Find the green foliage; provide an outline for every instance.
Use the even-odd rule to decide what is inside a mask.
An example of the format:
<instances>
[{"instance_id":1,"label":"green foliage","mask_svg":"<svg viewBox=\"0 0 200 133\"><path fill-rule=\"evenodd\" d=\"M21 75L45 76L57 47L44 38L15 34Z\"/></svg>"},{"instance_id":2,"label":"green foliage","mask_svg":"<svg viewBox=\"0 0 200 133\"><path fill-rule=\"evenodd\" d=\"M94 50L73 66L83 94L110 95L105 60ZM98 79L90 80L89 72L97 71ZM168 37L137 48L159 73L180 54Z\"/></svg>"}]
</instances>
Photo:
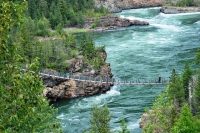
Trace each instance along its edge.
<instances>
[{"instance_id":1,"label":"green foliage","mask_svg":"<svg viewBox=\"0 0 200 133\"><path fill-rule=\"evenodd\" d=\"M198 115L200 112L199 108L200 110L200 70L198 70L197 73L197 82L196 80L197 84L195 88L194 98L195 100L194 99L195 103L195 107L194 105L195 110L195 114L197 111Z\"/></svg>"},{"instance_id":2,"label":"green foliage","mask_svg":"<svg viewBox=\"0 0 200 133\"><path fill-rule=\"evenodd\" d=\"M36 21L37 20L39 20L45 17L45 18L49 20L51 28L54 29L59 24L61 24L62 27L74 26L83 27L85 22L85 17L95 17L104 16L108 14L108 10L101 6L98 8L96 8L93 0L46 0L28 0L28 13L30 17Z\"/></svg>"},{"instance_id":3,"label":"green foliage","mask_svg":"<svg viewBox=\"0 0 200 133\"><path fill-rule=\"evenodd\" d=\"M181 108L181 112L180 116L176 121L171 131L173 133L199 133L200 130L199 125L200 124L199 121L192 116L189 106L187 104L185 105Z\"/></svg>"},{"instance_id":4,"label":"green foliage","mask_svg":"<svg viewBox=\"0 0 200 133\"><path fill-rule=\"evenodd\" d=\"M83 56L84 54L85 61L92 64L94 67L95 68L99 69L104 63L104 61L101 55L100 56L100 52L103 52L105 47L104 46L96 48L95 47L93 40L91 36L86 36L86 34L83 34L79 48L80 51Z\"/></svg>"},{"instance_id":5,"label":"green foliage","mask_svg":"<svg viewBox=\"0 0 200 133\"><path fill-rule=\"evenodd\" d=\"M121 121L120 126L122 130L120 131L117 132L119 133L130 133L130 130L128 130L124 117Z\"/></svg>"},{"instance_id":6,"label":"green foliage","mask_svg":"<svg viewBox=\"0 0 200 133\"><path fill-rule=\"evenodd\" d=\"M91 133L108 133L112 132L110 131L110 127L109 123L111 119L110 113L108 108L107 106L101 107L99 107L95 106L92 110L92 115L90 119L91 127L89 131Z\"/></svg>"},{"instance_id":7,"label":"green foliage","mask_svg":"<svg viewBox=\"0 0 200 133\"><path fill-rule=\"evenodd\" d=\"M200 64L200 48L198 48L198 52L196 53L195 54L196 58L195 62L196 64Z\"/></svg>"},{"instance_id":8,"label":"green foliage","mask_svg":"<svg viewBox=\"0 0 200 133\"><path fill-rule=\"evenodd\" d=\"M184 91L185 95L185 99L188 100L189 96L189 91L188 86L189 88L189 81L190 83L192 78L193 72L191 68L190 69L189 63L190 62L186 61L182 75L183 85L184 90L185 92Z\"/></svg>"},{"instance_id":9,"label":"green foliage","mask_svg":"<svg viewBox=\"0 0 200 133\"><path fill-rule=\"evenodd\" d=\"M85 24L85 20L83 15L81 14L83 13L78 13L77 16L77 23L78 27L83 28L84 24Z\"/></svg>"},{"instance_id":10,"label":"green foliage","mask_svg":"<svg viewBox=\"0 0 200 133\"><path fill-rule=\"evenodd\" d=\"M179 77L174 68L172 71L172 73L170 79L170 81L168 91L168 98L173 101L175 102L173 103L177 105L174 105L178 107L177 108L182 106L184 102L185 98L183 97L186 95L184 90L181 78Z\"/></svg>"},{"instance_id":11,"label":"green foliage","mask_svg":"<svg viewBox=\"0 0 200 133\"><path fill-rule=\"evenodd\" d=\"M49 20L45 18L41 18L37 23L37 35L39 36L44 36L42 37L47 36L49 35L49 31L48 30L50 26L49 24Z\"/></svg>"},{"instance_id":12,"label":"green foliage","mask_svg":"<svg viewBox=\"0 0 200 133\"><path fill-rule=\"evenodd\" d=\"M55 28L56 32L59 34L64 35L65 33L64 29L63 29L61 24L58 24Z\"/></svg>"},{"instance_id":13,"label":"green foliage","mask_svg":"<svg viewBox=\"0 0 200 133\"><path fill-rule=\"evenodd\" d=\"M184 7L193 6L194 4L193 0L179 0L175 5L180 7Z\"/></svg>"},{"instance_id":14,"label":"green foliage","mask_svg":"<svg viewBox=\"0 0 200 133\"><path fill-rule=\"evenodd\" d=\"M101 21L99 17L96 17L94 23L97 27L101 25Z\"/></svg>"},{"instance_id":15,"label":"green foliage","mask_svg":"<svg viewBox=\"0 0 200 133\"><path fill-rule=\"evenodd\" d=\"M83 34L80 45L79 50L80 50L82 54L86 56L86 58L91 59L94 57L95 51L95 46L93 40L91 36L86 36L86 34Z\"/></svg>"},{"instance_id":16,"label":"green foliage","mask_svg":"<svg viewBox=\"0 0 200 133\"><path fill-rule=\"evenodd\" d=\"M94 29L97 27L95 23L92 23L91 27Z\"/></svg>"},{"instance_id":17,"label":"green foliage","mask_svg":"<svg viewBox=\"0 0 200 133\"><path fill-rule=\"evenodd\" d=\"M20 62L21 58L22 59L17 50L19 44L20 46L21 37L14 43L9 41L10 39L10 31L15 28L18 29L23 16L23 12L26 6L25 2L18 4L11 1L2 1L0 4L0 10L1 14L0 21L0 54L2 54L0 57L0 97L1 103L0 108L1 112L0 119L0 132L11 133L22 132L20 133L31 132L62 132L60 128L60 123L56 119L57 110L51 106L49 106L49 102L41 95L44 87L39 79L39 75L37 71L38 61L34 60L29 66L27 63L27 71L25 72L21 71L20 66L25 65ZM29 41L29 37L25 37L24 40ZM22 27L23 31L26 32L26 27Z\"/></svg>"},{"instance_id":18,"label":"green foliage","mask_svg":"<svg viewBox=\"0 0 200 133\"><path fill-rule=\"evenodd\" d=\"M95 67L93 68L99 69L104 63L104 62L102 57L99 53L98 56L92 60L92 65Z\"/></svg>"},{"instance_id":19,"label":"green foliage","mask_svg":"<svg viewBox=\"0 0 200 133\"><path fill-rule=\"evenodd\" d=\"M170 132L170 130L174 123L175 119L176 118L177 118L178 113L174 106L173 107L172 101L168 99L168 92L167 90L159 94L159 95L156 99L153 104L153 111L150 111L150 110L147 112L149 116L148 117L147 123L145 125L143 129L144 129L145 133L165 132Z\"/></svg>"},{"instance_id":20,"label":"green foliage","mask_svg":"<svg viewBox=\"0 0 200 133\"><path fill-rule=\"evenodd\" d=\"M34 32L36 27L35 28L34 21L30 18L24 18L23 20L23 24L21 26L20 32L21 36L20 34L22 40L21 41L21 45L19 47L19 53L23 58L28 60L28 64L29 62L30 64L33 57L33 49L34 41L34 37L36 33Z\"/></svg>"}]
</instances>

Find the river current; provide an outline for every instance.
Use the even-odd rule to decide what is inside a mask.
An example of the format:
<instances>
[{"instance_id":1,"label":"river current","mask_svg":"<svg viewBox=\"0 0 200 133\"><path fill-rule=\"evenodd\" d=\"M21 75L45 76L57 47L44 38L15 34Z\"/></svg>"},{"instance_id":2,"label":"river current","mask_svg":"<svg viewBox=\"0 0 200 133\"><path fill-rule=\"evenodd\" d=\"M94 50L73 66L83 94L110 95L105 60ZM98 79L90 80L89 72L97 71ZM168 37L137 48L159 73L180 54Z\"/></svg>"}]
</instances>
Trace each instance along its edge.
<instances>
[{"instance_id":1,"label":"river current","mask_svg":"<svg viewBox=\"0 0 200 133\"><path fill-rule=\"evenodd\" d=\"M99 33L92 33L96 46L104 45L107 53L107 62L109 62L115 79L122 79L133 80L137 78L144 79L153 79L158 78L159 75L167 80L173 68L175 68L178 73L182 72L186 60L189 60L192 67L195 68L195 64L191 64L195 58L194 52L195 53L200 45L200 13L172 14L164 14L159 12L160 8L156 7L157 8L149 8L126 10L116 14L121 17L131 19L131 20L136 19L146 21L151 24L148 26L135 26L117 29ZM158 94L166 88L166 85L131 86L125 85L115 85L109 91L104 94L83 98L68 100L62 100L55 104L59 111L57 118L61 121L62 128L65 133L80 133L90 127L89 121L91 114L91 110L94 105L107 105L110 111L112 118L110 124L113 131L120 129L120 120L124 117L130 133L141 133L142 131L139 127L140 116L143 114L146 107L151 107L153 101Z\"/></svg>"}]
</instances>

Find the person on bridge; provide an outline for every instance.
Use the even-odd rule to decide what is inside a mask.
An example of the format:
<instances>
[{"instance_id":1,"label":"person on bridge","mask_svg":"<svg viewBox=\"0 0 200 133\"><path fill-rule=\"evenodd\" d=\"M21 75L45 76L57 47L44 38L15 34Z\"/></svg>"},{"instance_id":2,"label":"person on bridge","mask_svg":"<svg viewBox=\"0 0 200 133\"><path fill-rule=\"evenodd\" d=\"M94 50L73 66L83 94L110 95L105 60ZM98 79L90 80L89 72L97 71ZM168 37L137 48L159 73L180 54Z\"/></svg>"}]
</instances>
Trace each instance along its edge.
<instances>
[{"instance_id":1,"label":"person on bridge","mask_svg":"<svg viewBox=\"0 0 200 133\"><path fill-rule=\"evenodd\" d=\"M161 83L161 79L160 74L158 78L158 83Z\"/></svg>"}]
</instances>

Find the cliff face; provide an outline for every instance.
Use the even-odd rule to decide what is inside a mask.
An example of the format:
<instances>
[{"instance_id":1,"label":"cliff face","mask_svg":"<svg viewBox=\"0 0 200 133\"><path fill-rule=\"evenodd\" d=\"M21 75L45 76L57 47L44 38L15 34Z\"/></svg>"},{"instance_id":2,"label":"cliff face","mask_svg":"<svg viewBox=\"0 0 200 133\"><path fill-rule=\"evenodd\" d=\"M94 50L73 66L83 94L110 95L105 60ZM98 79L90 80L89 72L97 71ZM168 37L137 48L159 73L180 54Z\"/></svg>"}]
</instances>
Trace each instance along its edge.
<instances>
[{"instance_id":1,"label":"cliff face","mask_svg":"<svg viewBox=\"0 0 200 133\"><path fill-rule=\"evenodd\" d=\"M58 99L63 99L61 98L69 99L73 98L89 96L103 93L111 89L109 88L114 84L108 83L92 82L80 81L76 81L72 79L66 80L61 80L57 78L49 77L44 77L46 76L42 77L45 85L47 86L43 91L43 95L47 97L50 101L55 101Z\"/></svg>"},{"instance_id":2,"label":"cliff face","mask_svg":"<svg viewBox=\"0 0 200 133\"><path fill-rule=\"evenodd\" d=\"M93 66L88 64L88 63L84 61L84 57L83 56L79 56L71 60L67 61L67 63L70 67L70 69L68 71L74 75L90 76L95 77L106 77L104 76L112 78L113 74L112 76L110 65L109 63L106 63L107 54L104 50L100 53L104 61L104 65L99 69L94 68Z\"/></svg>"},{"instance_id":3,"label":"cliff face","mask_svg":"<svg viewBox=\"0 0 200 133\"><path fill-rule=\"evenodd\" d=\"M95 1L95 5L98 7L102 6L101 5L108 9L111 12L120 12L125 9L132 9L137 8L152 7L161 6L163 1L165 0L93 0Z\"/></svg>"}]
</instances>

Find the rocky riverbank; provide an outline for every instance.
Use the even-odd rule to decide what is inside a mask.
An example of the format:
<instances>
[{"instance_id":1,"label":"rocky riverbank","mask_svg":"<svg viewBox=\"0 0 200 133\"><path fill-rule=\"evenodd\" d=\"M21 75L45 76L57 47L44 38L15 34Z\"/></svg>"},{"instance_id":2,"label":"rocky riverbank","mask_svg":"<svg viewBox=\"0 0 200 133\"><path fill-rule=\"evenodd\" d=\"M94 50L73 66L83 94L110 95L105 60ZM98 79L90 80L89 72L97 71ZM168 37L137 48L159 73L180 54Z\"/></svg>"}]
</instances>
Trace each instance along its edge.
<instances>
[{"instance_id":1,"label":"rocky riverbank","mask_svg":"<svg viewBox=\"0 0 200 133\"><path fill-rule=\"evenodd\" d=\"M102 6L101 5L106 8L111 12L121 12L122 10L133 9L137 8L154 7L161 6L164 0L147 0L149 1L145 0L102 0L104 1L100 0L93 0L95 1L95 5L98 7Z\"/></svg>"},{"instance_id":2,"label":"rocky riverbank","mask_svg":"<svg viewBox=\"0 0 200 133\"><path fill-rule=\"evenodd\" d=\"M85 21L85 28L88 29L93 29L95 31L101 31L114 29L123 27L127 27L135 25L149 25L149 23L144 21L134 20L130 20L125 18L121 18L117 16L111 15L107 16L105 16L99 17L98 22L97 24L96 20L97 22L96 18L87 18ZM93 24L95 24L95 29L93 26L92 28Z\"/></svg>"},{"instance_id":3,"label":"rocky riverbank","mask_svg":"<svg viewBox=\"0 0 200 133\"><path fill-rule=\"evenodd\" d=\"M43 82L46 87L43 92L43 95L47 97L50 101L55 101L58 99L64 99L62 98L68 99L80 97L84 97L93 95L98 94L104 93L110 89L113 84L111 83L94 82L86 81L76 81L72 79L63 79L56 77L42 76ZM79 56L73 59L66 62L70 67L69 70L72 75L86 76L95 77L107 77L112 78L113 74L112 76L110 65L110 64L105 62L107 57L106 51L102 50L101 55L105 63L104 64L100 69L96 69L91 65L84 61L84 57L83 56Z\"/></svg>"},{"instance_id":4,"label":"rocky riverbank","mask_svg":"<svg viewBox=\"0 0 200 133\"><path fill-rule=\"evenodd\" d=\"M163 13L168 14L174 14L183 13L187 13L200 12L200 7L178 7L168 6L164 6L159 10Z\"/></svg>"}]
</instances>

